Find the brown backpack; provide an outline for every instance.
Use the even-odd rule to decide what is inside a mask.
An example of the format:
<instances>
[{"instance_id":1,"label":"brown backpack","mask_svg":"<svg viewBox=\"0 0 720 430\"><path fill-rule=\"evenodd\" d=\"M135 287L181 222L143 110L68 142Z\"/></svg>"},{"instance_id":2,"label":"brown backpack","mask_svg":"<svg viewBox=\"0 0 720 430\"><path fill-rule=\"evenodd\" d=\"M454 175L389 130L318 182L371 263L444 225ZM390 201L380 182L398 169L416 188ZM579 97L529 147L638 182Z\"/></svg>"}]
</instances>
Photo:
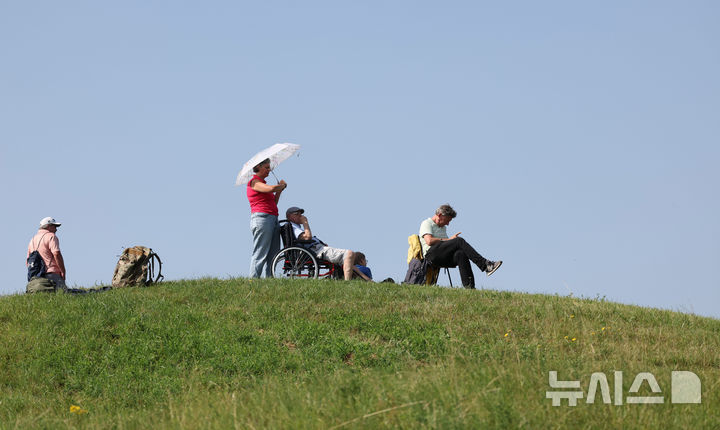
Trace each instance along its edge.
<instances>
[{"instance_id":1,"label":"brown backpack","mask_svg":"<svg viewBox=\"0 0 720 430\"><path fill-rule=\"evenodd\" d=\"M146 286L160 281L165 278L161 273L162 267L162 263L158 255L149 248L141 246L135 246L133 247L124 249L116 266L112 282L112 287L142 286ZM155 264L157 260L158 266L158 273L155 278Z\"/></svg>"}]
</instances>

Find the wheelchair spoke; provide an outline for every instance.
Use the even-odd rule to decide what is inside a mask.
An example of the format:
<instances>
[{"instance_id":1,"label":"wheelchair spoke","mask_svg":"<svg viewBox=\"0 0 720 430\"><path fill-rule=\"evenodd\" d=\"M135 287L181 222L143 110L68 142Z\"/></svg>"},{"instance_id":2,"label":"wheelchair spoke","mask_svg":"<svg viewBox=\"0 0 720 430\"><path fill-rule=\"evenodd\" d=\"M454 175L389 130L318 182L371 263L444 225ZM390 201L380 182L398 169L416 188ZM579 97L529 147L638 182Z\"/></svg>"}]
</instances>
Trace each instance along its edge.
<instances>
[{"instance_id":1,"label":"wheelchair spoke","mask_svg":"<svg viewBox=\"0 0 720 430\"><path fill-rule=\"evenodd\" d=\"M318 271L316 260L310 252L302 248L294 247L281 250L275 257L272 264L272 270L273 277L280 278L316 278Z\"/></svg>"}]
</instances>

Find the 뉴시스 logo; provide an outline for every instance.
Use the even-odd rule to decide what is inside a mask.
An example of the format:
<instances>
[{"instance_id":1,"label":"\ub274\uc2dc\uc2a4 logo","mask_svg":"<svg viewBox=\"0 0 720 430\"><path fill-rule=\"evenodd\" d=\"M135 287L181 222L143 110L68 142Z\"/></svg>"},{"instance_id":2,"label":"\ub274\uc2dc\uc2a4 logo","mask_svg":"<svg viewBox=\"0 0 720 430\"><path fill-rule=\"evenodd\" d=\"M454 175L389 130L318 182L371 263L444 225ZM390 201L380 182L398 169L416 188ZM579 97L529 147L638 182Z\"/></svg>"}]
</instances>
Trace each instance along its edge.
<instances>
[{"instance_id":1,"label":"\ub274\uc2dc\uc2a4 logo","mask_svg":"<svg viewBox=\"0 0 720 430\"><path fill-rule=\"evenodd\" d=\"M665 404L665 397L654 375L648 372L642 372L637 374L629 390L629 394L639 393L643 383L647 382L653 394L652 396L631 396L623 397L623 371L614 371L614 405L633 404ZM672 371L671 378L671 404L701 404L701 381L697 375L689 371ZM552 399L552 406L561 406L562 399L568 399L568 406L577 406L578 400L583 398L584 394L579 381L559 381L557 371L549 371L549 384L552 389L574 389L561 391L546 391L546 399ZM596 372L591 375L587 393L586 404L594 403L599 389L603 404L611 404L611 392L606 375L602 372Z\"/></svg>"}]
</instances>

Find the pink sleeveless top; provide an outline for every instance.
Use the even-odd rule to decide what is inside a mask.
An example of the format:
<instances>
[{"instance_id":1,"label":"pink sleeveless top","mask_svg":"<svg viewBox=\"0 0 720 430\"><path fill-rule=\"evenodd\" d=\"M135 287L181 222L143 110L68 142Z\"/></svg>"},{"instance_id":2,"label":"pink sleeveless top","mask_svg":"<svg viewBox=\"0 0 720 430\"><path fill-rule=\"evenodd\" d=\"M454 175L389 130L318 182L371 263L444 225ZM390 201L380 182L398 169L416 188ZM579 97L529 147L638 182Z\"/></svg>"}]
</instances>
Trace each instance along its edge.
<instances>
[{"instance_id":1,"label":"pink sleeveless top","mask_svg":"<svg viewBox=\"0 0 720 430\"><path fill-rule=\"evenodd\" d=\"M250 203L251 213L263 213L278 216L278 208L275 199L275 194L271 192L265 193L254 190L250 184L255 180L265 183L267 183L256 175L254 175L252 179L248 182L247 189L247 196Z\"/></svg>"}]
</instances>

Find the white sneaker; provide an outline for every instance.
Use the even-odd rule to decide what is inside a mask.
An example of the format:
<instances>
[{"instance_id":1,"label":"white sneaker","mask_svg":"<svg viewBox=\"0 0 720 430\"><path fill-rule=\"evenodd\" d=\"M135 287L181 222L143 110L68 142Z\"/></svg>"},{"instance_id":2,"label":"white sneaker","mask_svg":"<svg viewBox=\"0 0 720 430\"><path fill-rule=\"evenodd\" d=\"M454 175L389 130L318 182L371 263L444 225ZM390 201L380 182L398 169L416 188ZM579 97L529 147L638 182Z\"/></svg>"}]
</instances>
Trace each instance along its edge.
<instances>
[{"instance_id":1,"label":"white sneaker","mask_svg":"<svg viewBox=\"0 0 720 430\"><path fill-rule=\"evenodd\" d=\"M491 275L501 266L503 262L499 260L499 261L492 262L488 262L486 269L487 273L487 277Z\"/></svg>"}]
</instances>

